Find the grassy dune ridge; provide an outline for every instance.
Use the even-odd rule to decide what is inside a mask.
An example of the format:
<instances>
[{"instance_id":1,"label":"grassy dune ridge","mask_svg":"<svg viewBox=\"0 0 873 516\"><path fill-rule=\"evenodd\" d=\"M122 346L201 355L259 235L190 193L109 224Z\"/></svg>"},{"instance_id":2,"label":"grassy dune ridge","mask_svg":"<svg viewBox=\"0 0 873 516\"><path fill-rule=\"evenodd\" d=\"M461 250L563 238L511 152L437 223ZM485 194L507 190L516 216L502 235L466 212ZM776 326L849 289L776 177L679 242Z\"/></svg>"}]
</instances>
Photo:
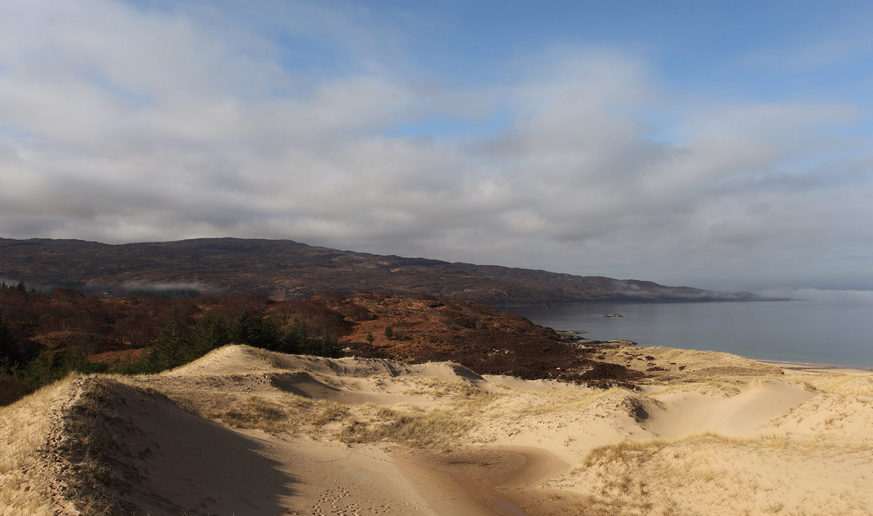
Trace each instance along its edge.
<instances>
[{"instance_id":1,"label":"grassy dune ridge","mask_svg":"<svg viewBox=\"0 0 873 516\"><path fill-rule=\"evenodd\" d=\"M594 388L546 380L526 380L496 375L480 375L451 363L409 364L378 359L330 358L278 354L246 346L226 346L184 366L156 375L127 376L107 375L72 376L2 409L0 466L2 514L154 514L179 512L267 514L410 514L498 514L512 506L532 516L567 514L873 514L869 467L873 457L873 376L861 371L811 371L784 369L722 354L646 348L647 363L678 366L633 388ZM606 361L636 361L624 348L602 349Z\"/></svg>"}]
</instances>

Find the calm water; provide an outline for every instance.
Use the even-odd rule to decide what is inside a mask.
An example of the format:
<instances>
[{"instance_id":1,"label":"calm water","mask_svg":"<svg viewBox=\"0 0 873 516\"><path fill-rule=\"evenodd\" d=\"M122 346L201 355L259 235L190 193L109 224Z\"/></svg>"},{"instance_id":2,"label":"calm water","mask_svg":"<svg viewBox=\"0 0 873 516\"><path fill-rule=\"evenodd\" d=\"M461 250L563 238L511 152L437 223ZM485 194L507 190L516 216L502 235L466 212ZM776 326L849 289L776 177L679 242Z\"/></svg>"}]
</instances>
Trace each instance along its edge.
<instances>
[{"instance_id":1,"label":"calm water","mask_svg":"<svg viewBox=\"0 0 873 516\"><path fill-rule=\"evenodd\" d=\"M505 310L522 315L536 323L559 330L576 330L585 332L586 337L599 340L619 338L632 340L644 346L658 345L678 348L723 351L757 359L850 366L873 367L873 305L803 301L783 302L746 302L635 304L577 304L506 308ZM608 318L602 316L609 313L621 313L624 318Z\"/></svg>"}]
</instances>

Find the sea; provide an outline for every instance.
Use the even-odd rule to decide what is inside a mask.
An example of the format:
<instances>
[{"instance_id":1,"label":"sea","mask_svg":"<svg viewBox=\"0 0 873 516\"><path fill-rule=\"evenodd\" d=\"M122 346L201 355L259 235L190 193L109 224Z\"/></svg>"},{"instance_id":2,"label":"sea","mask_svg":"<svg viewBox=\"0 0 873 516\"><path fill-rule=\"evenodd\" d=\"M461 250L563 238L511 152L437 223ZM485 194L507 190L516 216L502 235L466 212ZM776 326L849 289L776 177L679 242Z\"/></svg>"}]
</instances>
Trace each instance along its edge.
<instances>
[{"instance_id":1,"label":"sea","mask_svg":"<svg viewBox=\"0 0 873 516\"><path fill-rule=\"evenodd\" d=\"M754 359L794 363L873 368L873 304L832 301L756 301L744 302L610 304L589 303L510 307L501 309L521 315L538 324L558 330L577 330L585 337L597 340L624 339L636 342L641 346L657 346L726 352ZM605 317L604 314L621 314L623 317Z\"/></svg>"}]
</instances>

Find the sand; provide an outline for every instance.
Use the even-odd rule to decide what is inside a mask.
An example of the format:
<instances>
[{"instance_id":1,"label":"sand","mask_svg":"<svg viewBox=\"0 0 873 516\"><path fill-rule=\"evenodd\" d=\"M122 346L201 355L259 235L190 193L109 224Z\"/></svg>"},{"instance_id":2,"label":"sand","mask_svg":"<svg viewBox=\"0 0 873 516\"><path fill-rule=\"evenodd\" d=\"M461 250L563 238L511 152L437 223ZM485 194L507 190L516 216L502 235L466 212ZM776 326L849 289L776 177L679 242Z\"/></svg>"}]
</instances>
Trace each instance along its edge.
<instances>
[{"instance_id":1,"label":"sand","mask_svg":"<svg viewBox=\"0 0 873 516\"><path fill-rule=\"evenodd\" d=\"M603 351L603 360L632 366L652 376L637 388L594 389L554 382L479 375L452 363L410 365L380 360L332 359L278 355L242 346L228 346L177 370L154 376L71 378L0 411L0 514L132 514L469 515L540 516L564 514L765 515L873 514L873 372L764 364L727 354L658 348L619 348Z\"/></svg>"}]
</instances>

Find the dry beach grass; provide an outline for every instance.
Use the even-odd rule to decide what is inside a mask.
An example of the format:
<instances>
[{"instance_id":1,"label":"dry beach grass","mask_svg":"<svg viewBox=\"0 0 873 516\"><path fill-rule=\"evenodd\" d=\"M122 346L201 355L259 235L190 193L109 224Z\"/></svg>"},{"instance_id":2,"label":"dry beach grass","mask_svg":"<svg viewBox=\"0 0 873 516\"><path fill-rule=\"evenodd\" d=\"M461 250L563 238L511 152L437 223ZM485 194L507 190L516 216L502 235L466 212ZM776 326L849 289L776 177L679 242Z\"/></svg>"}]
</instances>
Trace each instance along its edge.
<instances>
[{"instance_id":1,"label":"dry beach grass","mask_svg":"<svg viewBox=\"0 0 873 516\"><path fill-rule=\"evenodd\" d=\"M653 348L603 348L604 360L652 371L641 388L594 389L546 380L527 381L503 376L483 376L449 363L408 364L372 359L328 359L274 354L240 345L220 349L187 366L159 375L132 377L71 377L1 410L0 505L4 514L412 514L528 515L679 514L873 515L873 374L861 371L788 369L724 354Z\"/></svg>"}]
</instances>

